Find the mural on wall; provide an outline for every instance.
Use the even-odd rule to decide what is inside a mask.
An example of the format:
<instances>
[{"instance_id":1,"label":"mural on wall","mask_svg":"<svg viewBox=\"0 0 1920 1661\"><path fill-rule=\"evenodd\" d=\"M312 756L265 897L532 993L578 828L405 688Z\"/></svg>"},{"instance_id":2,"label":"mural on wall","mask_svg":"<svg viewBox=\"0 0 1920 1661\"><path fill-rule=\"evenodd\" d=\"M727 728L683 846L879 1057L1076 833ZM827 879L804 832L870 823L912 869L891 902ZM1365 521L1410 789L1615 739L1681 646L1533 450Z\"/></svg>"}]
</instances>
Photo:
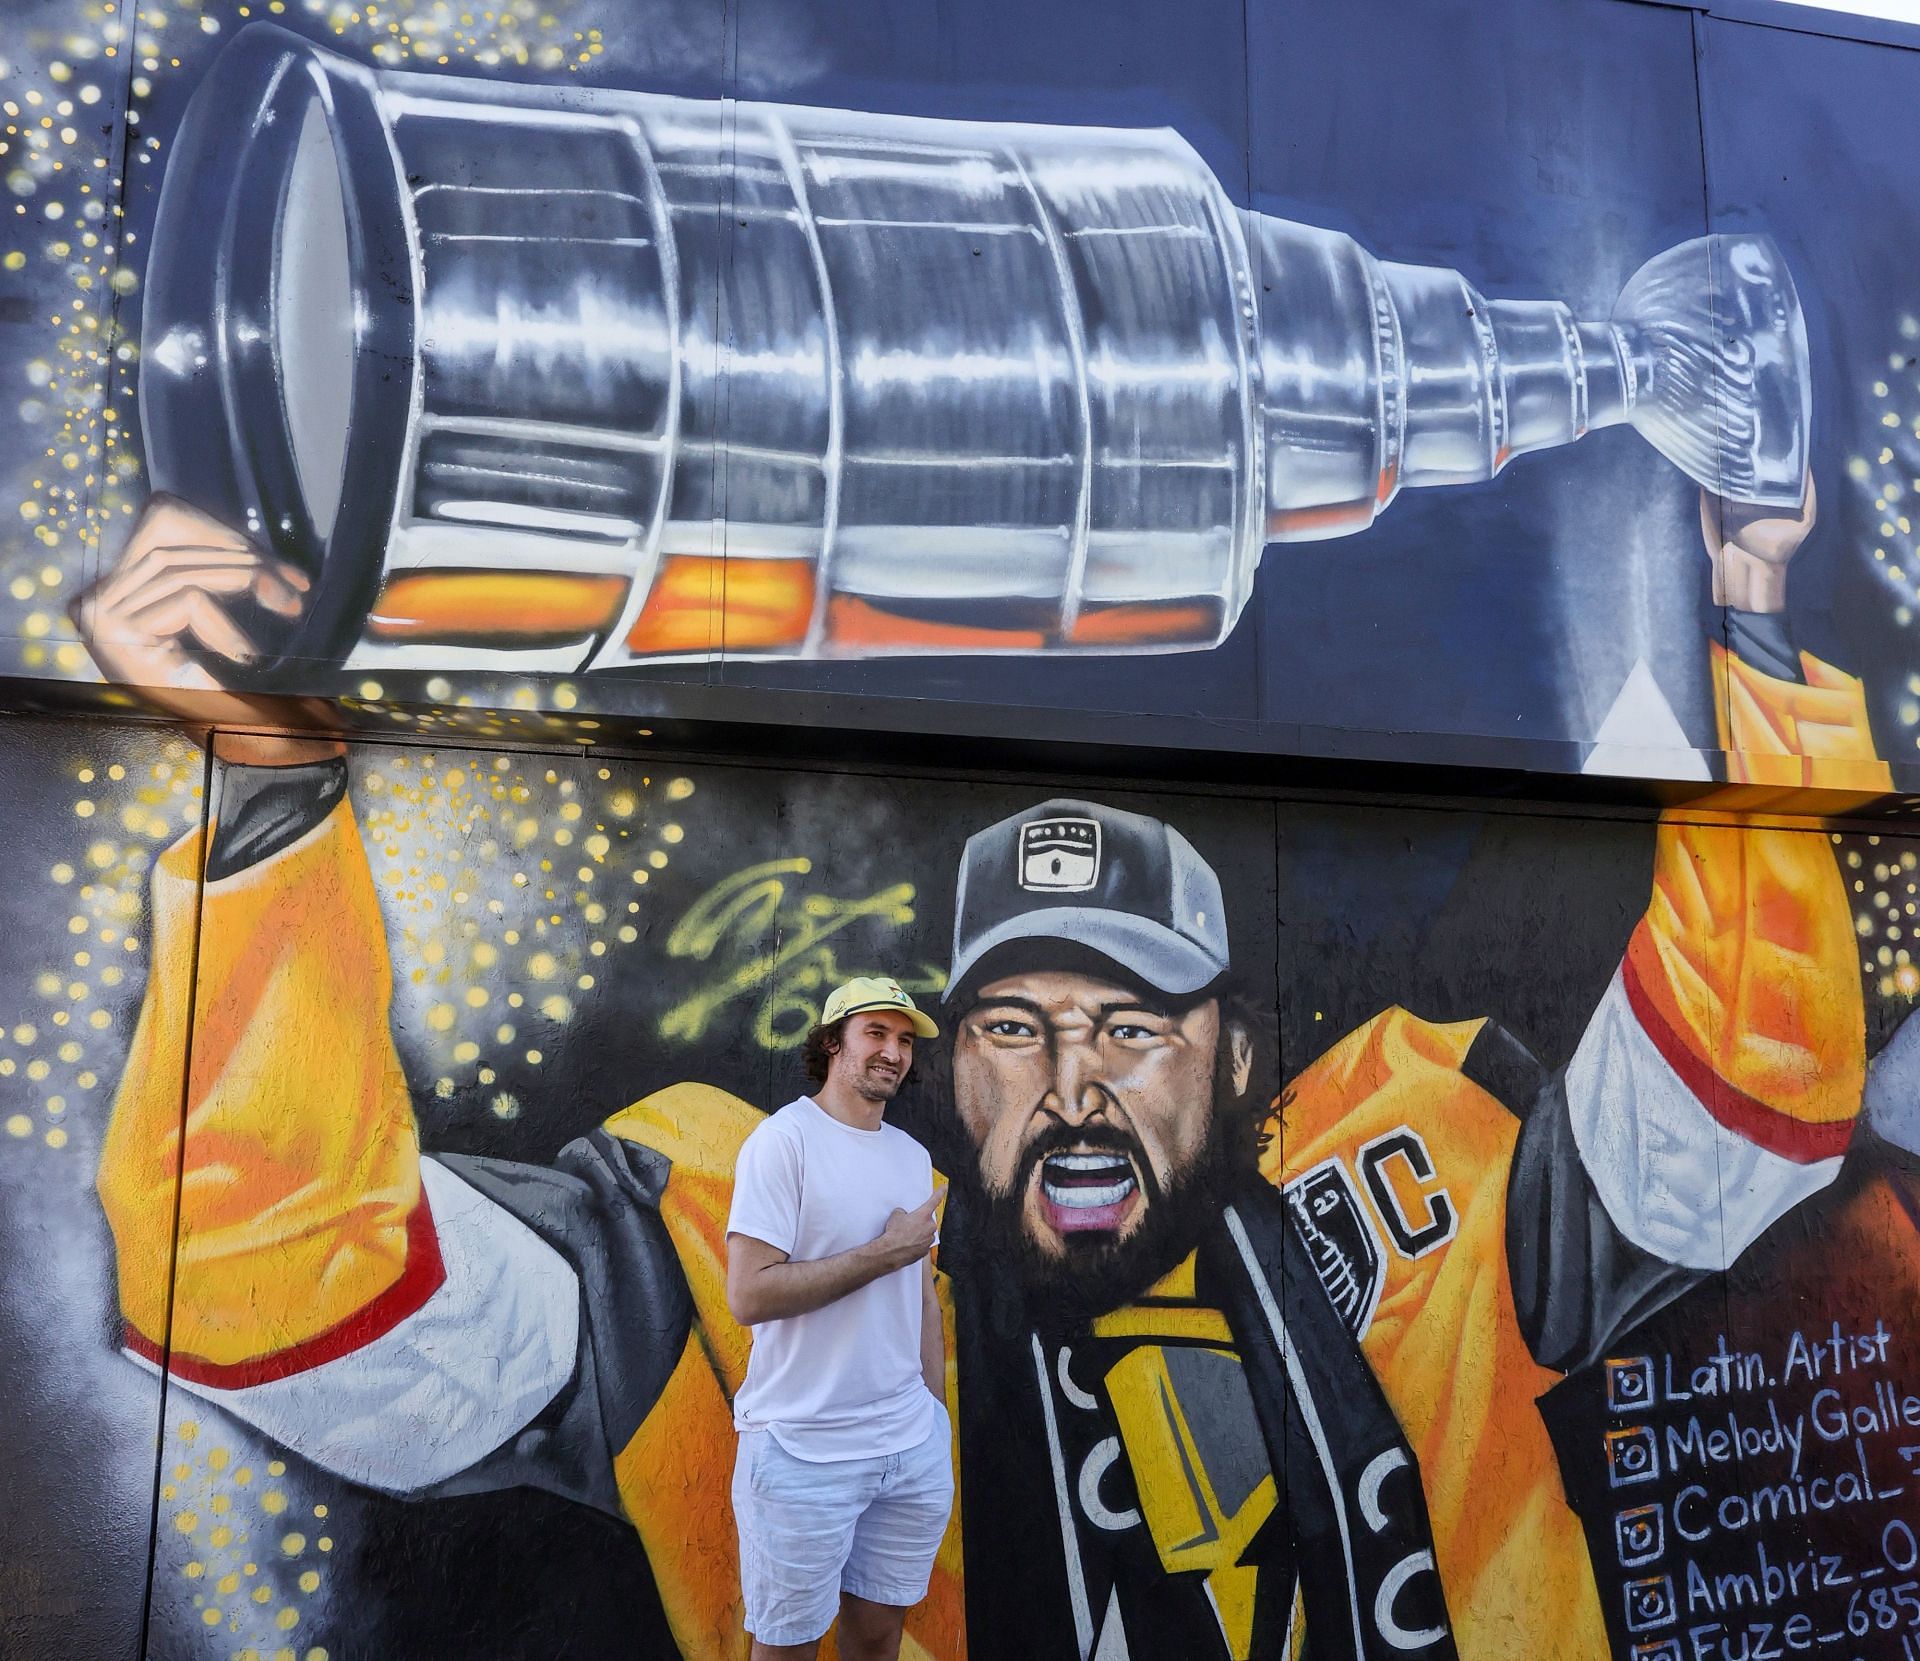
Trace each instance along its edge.
<instances>
[{"instance_id":1,"label":"mural on wall","mask_svg":"<svg viewBox=\"0 0 1920 1661\"><path fill-rule=\"evenodd\" d=\"M662 779L630 762L370 752L311 737L222 736L211 811L154 866L150 974L97 1158L123 1366L165 1381L150 1647L169 1654L450 1650L395 1637L389 1607L354 1594L443 1526L435 1514L486 1500L498 1529L535 1493L631 1530L673 1653L742 1654L728 1497L731 1396L747 1350L720 1292L731 1157L763 1108L792 1089L790 1043L839 973L900 965L942 1000L947 1029L905 1114L952 1180L939 1266L962 1502L910 1640L919 1655L1661 1655L1833 1633L1831 1654L1899 1656L1920 1630L1906 1488L1920 1367L1905 1314L1920 1193L1899 1044L1880 1080L1882 1134L1861 1127L1866 1058L1862 941L1843 854L1821 829L1727 812L1673 816L1646 831L1542 822L1532 842L1625 865L1623 881L1569 883L1569 943L1502 937L1428 966L1423 1009L1396 1001L1394 950L1347 943L1387 916L1352 857L1338 907L1274 889L1294 840L1388 838L1408 864L1459 815L1110 799L713 769ZM291 570L182 505L159 504L80 618L114 678L214 697L247 643L224 630L243 596L293 613L309 592ZM1753 611L1721 664L1755 769L1721 808L1762 808L1813 766L1863 784L1878 772L1859 683L1810 655L1788 662L1779 614ZM1706 517L1713 580L1728 588L1793 557L1807 513ZM439 1608L458 1653L519 1653L466 1613L470 1567L427 1554L416 1598ZM370 1494L406 1502L358 1552L346 1527ZM1485 1005L1556 1035L1542 1060ZM522 1551L527 1580L568 1573L558 1549ZM619 1625L576 1651L632 1644Z\"/></svg>"},{"instance_id":2,"label":"mural on wall","mask_svg":"<svg viewBox=\"0 0 1920 1661\"><path fill-rule=\"evenodd\" d=\"M762 18L734 79L701 84L725 42L698 5L656 7L656 46L604 79L610 44L583 6L176 5L127 13L105 0L26 44L55 68L5 108L16 204L43 217L62 352L33 383L32 558L11 568L22 668L217 732L209 757L156 730L69 722L0 733L32 881L0 900L0 1376L22 1415L0 1527L0 1650L193 1657L741 1655L728 1407L747 1349L720 1296L731 1159L760 1113L799 1088L793 1051L838 978L885 971L942 1008L945 1031L897 1111L953 1183L938 1264L961 1501L908 1649L921 1657L1899 1657L1920 1655L1919 1027L1920 843L1768 816L1885 793L1905 659L1842 652L1803 572L1840 523L1889 606L1911 588L1903 326L1871 317L1872 391L1837 400L1825 272L1761 213L1599 230L1621 271L1571 277L1513 256L1489 213L1450 258L1396 262L1397 238L1312 201L1244 208L1218 141L1090 105L1049 123L805 86L821 59ZM1357 683L1397 657L1382 536L1422 515L1437 559L1507 512L1504 579L1452 595L1406 756L1498 665L1466 650L1479 617L1506 631L1543 578L1638 588L1661 629L1612 657L1604 606L1574 607L1534 667L1604 689L1571 728L1596 771L1724 773L1727 791L1645 824L652 763L594 750L432 749L279 734L263 692L408 694L434 712L579 709L742 661L751 686L985 697L964 662L990 653L1016 702L1102 702L1107 659L1168 654L1112 701L1238 721L1289 563L1336 545L1357 570L1293 651L1350 655ZM1685 14L1592 3L1592 64L1552 47L1568 109L1633 58L1618 41L1691 39Z\"/></svg>"}]
</instances>

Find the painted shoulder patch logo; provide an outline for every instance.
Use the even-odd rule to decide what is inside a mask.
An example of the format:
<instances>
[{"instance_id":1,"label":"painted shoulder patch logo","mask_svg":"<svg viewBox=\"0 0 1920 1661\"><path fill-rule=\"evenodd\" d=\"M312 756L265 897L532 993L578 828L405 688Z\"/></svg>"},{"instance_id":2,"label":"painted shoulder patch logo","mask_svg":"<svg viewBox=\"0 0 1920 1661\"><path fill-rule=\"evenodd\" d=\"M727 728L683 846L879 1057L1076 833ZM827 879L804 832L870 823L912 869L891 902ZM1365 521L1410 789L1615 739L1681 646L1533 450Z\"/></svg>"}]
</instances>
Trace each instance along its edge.
<instances>
[{"instance_id":1,"label":"painted shoulder patch logo","mask_svg":"<svg viewBox=\"0 0 1920 1661\"><path fill-rule=\"evenodd\" d=\"M1355 1338L1363 1337L1370 1326L1385 1279L1385 1260L1378 1237L1344 1164L1333 1156L1301 1174L1285 1186L1284 1195L1325 1292L1344 1325Z\"/></svg>"},{"instance_id":2,"label":"painted shoulder patch logo","mask_svg":"<svg viewBox=\"0 0 1920 1661\"><path fill-rule=\"evenodd\" d=\"M1022 825L1020 835L1019 885L1028 891L1086 892L1098 882L1101 864L1101 826L1092 819L1075 817L1038 820Z\"/></svg>"}]
</instances>

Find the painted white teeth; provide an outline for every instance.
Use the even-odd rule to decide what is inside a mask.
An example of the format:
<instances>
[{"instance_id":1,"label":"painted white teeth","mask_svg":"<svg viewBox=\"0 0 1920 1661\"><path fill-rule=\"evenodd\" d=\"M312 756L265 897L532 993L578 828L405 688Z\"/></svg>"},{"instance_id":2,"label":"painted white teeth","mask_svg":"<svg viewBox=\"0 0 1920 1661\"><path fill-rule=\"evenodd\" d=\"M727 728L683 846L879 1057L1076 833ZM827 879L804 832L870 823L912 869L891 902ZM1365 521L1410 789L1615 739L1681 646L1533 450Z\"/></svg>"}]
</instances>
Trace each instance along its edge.
<instances>
[{"instance_id":1,"label":"painted white teeth","mask_svg":"<svg viewBox=\"0 0 1920 1661\"><path fill-rule=\"evenodd\" d=\"M1088 1153L1064 1153L1048 1156L1046 1163L1054 1168L1067 1171L1084 1172L1124 1169L1127 1163L1123 1156Z\"/></svg>"},{"instance_id":2,"label":"painted white teeth","mask_svg":"<svg viewBox=\"0 0 1920 1661\"><path fill-rule=\"evenodd\" d=\"M1116 1183L1094 1186L1077 1185L1061 1187L1051 1183L1043 1183L1043 1188L1051 1204L1068 1209L1090 1209L1118 1204L1134 1190L1133 1180L1129 1177Z\"/></svg>"}]
</instances>

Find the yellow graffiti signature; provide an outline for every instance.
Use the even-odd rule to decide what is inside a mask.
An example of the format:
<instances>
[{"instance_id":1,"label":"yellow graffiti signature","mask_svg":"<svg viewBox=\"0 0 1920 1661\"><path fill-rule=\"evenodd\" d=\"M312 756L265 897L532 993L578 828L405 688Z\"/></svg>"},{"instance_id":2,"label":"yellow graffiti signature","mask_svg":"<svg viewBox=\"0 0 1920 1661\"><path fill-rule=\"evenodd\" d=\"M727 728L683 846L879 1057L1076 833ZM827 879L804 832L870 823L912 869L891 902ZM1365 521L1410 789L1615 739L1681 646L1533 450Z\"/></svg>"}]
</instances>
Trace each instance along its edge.
<instances>
[{"instance_id":1,"label":"yellow graffiti signature","mask_svg":"<svg viewBox=\"0 0 1920 1661\"><path fill-rule=\"evenodd\" d=\"M844 968L827 940L853 924L870 918L891 931L913 922L914 885L902 882L885 887L864 898L843 899L790 887L790 879L810 874L812 860L798 856L754 864L720 881L699 898L676 923L665 943L669 957L718 962L718 972L661 1018L662 1037L677 1042L694 1042L706 1034L719 1010L742 999L759 999L752 1033L764 1049L780 1051L797 1047L817 1020L823 993L852 975L884 970ZM936 994L945 987L944 972L924 963L917 974L895 976L909 992Z\"/></svg>"}]
</instances>

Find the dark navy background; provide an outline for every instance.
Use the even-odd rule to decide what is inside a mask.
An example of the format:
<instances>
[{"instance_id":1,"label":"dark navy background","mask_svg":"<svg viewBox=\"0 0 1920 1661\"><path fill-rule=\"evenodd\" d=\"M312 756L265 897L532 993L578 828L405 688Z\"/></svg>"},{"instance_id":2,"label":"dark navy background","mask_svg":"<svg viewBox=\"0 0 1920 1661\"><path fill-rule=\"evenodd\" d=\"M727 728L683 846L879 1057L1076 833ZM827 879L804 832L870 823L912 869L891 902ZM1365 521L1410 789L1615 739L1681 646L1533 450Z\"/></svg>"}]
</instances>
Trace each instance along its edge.
<instances>
[{"instance_id":1,"label":"dark navy background","mask_svg":"<svg viewBox=\"0 0 1920 1661\"><path fill-rule=\"evenodd\" d=\"M1915 459L1913 428L1920 406L1914 380L1920 341L1901 330L1902 318L1920 318L1920 199L1913 188L1914 160L1920 153L1920 53L1756 27L1715 18L1701 23L1703 99L1713 218L1718 229L1767 225L1800 275L1816 378L1815 450L1824 500L1820 528L1794 570L1794 622L1804 644L1865 675L1875 702L1881 749L1897 765L1914 757L1913 721L1897 714L1920 659L1914 623L1900 624L1885 581L1876 578L1872 548L1896 546L1880 532L1871 497L1845 476L1845 461L1859 454L1872 461L1892 436L1878 418L1889 406L1900 412L1909 515L1920 461ZM1891 383L1892 406L1870 396L1875 380Z\"/></svg>"}]
</instances>

